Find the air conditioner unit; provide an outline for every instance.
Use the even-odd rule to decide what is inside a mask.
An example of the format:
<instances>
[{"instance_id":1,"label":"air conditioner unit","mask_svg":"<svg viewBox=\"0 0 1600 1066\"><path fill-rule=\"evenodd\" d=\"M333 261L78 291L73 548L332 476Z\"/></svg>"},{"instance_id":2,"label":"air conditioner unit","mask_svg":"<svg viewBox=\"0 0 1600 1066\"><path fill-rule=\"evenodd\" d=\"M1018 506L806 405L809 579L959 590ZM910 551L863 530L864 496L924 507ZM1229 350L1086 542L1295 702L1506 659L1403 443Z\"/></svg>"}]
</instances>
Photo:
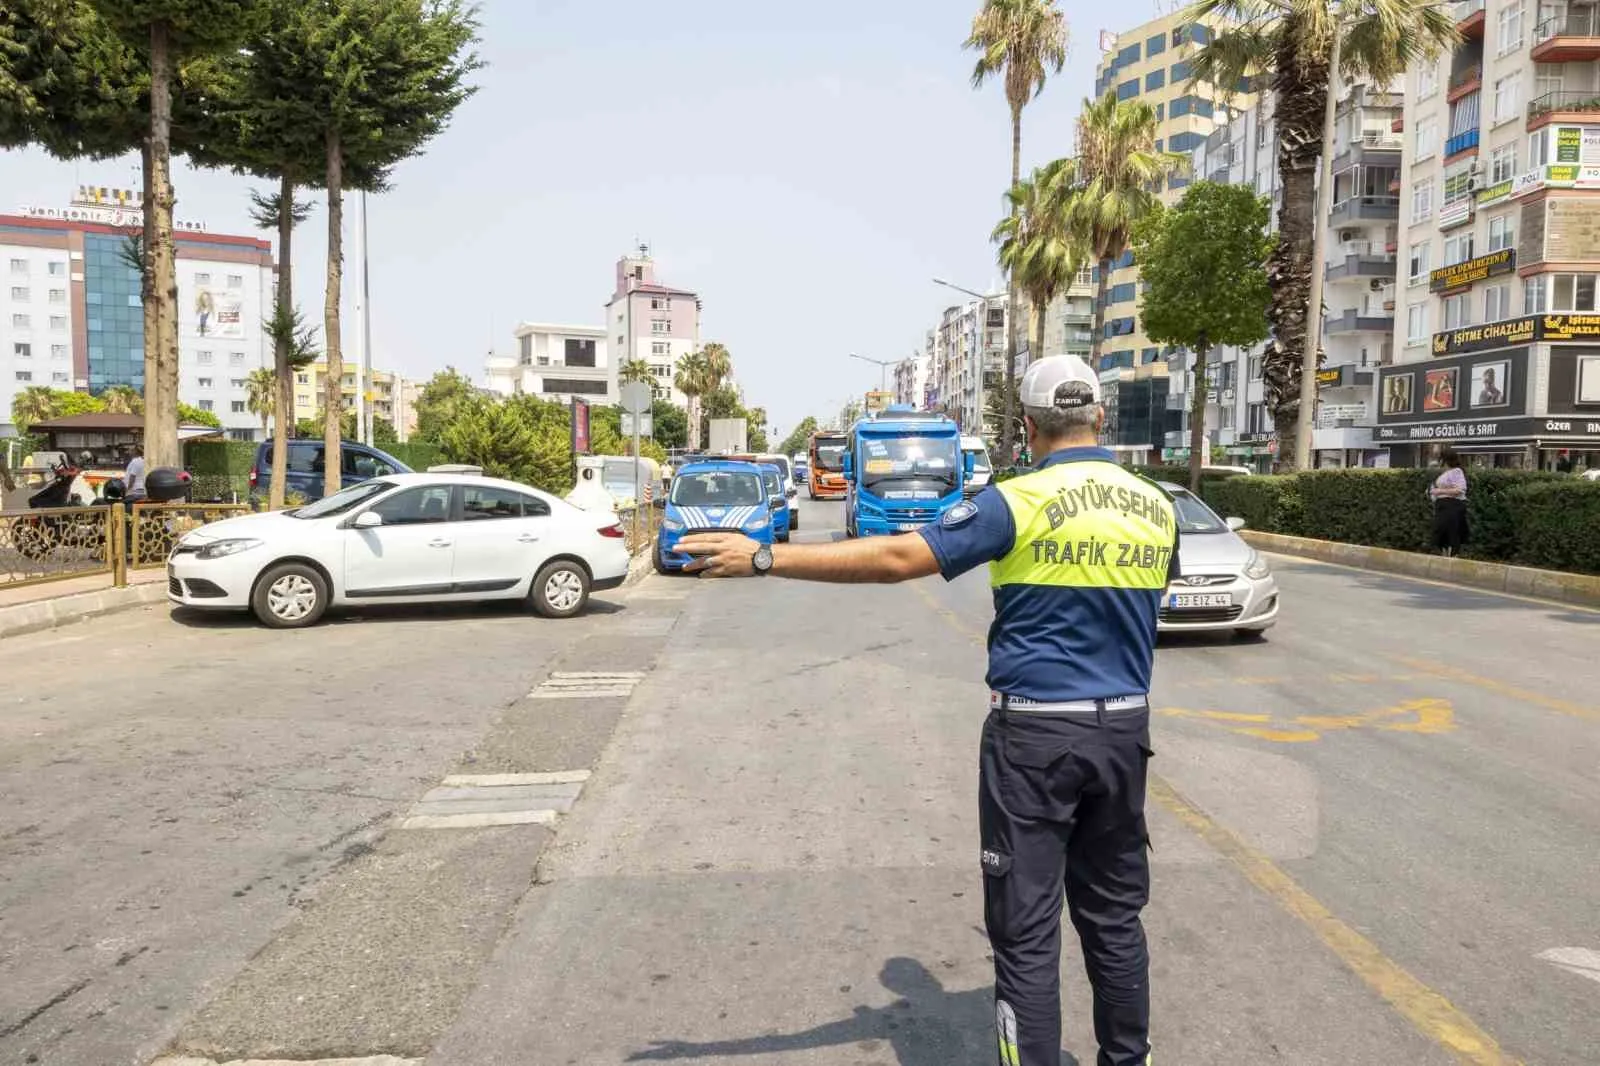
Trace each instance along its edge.
<instances>
[{"instance_id":1,"label":"air conditioner unit","mask_svg":"<svg viewBox=\"0 0 1600 1066\"><path fill-rule=\"evenodd\" d=\"M1385 283L1384 279L1378 278L1373 278L1369 283L1369 288L1373 291L1379 291L1384 287Z\"/></svg>"},{"instance_id":2,"label":"air conditioner unit","mask_svg":"<svg viewBox=\"0 0 1600 1066\"><path fill-rule=\"evenodd\" d=\"M1357 241L1360 237L1360 234L1358 230L1341 230L1339 238L1341 242Z\"/></svg>"}]
</instances>

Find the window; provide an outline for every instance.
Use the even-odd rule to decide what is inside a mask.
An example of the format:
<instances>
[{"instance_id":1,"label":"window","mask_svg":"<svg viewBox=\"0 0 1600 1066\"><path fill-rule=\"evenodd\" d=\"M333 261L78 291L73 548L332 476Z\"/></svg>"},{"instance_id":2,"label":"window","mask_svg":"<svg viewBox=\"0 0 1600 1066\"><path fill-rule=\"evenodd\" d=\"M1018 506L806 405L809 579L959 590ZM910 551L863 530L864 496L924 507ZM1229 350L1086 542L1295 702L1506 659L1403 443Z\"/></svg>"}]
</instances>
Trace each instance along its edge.
<instances>
[{"instance_id":1,"label":"window","mask_svg":"<svg viewBox=\"0 0 1600 1066\"><path fill-rule=\"evenodd\" d=\"M201 377L197 379L197 387L201 389L210 389L214 387L214 379L210 377Z\"/></svg>"},{"instance_id":2,"label":"window","mask_svg":"<svg viewBox=\"0 0 1600 1066\"><path fill-rule=\"evenodd\" d=\"M1256 125L1257 136L1256 145L1258 149L1262 149L1267 148L1269 128L1267 123L1258 118Z\"/></svg>"},{"instance_id":3,"label":"window","mask_svg":"<svg viewBox=\"0 0 1600 1066\"><path fill-rule=\"evenodd\" d=\"M1542 276L1535 276L1524 280L1524 297L1523 314L1530 314L1542 313L1547 310L1546 297L1547 293L1546 278Z\"/></svg>"},{"instance_id":4,"label":"window","mask_svg":"<svg viewBox=\"0 0 1600 1066\"><path fill-rule=\"evenodd\" d=\"M1414 223L1431 218L1433 213L1433 180L1429 178L1413 184L1412 192L1411 221Z\"/></svg>"},{"instance_id":5,"label":"window","mask_svg":"<svg viewBox=\"0 0 1600 1066\"><path fill-rule=\"evenodd\" d=\"M1263 377L1264 356L1260 355L1248 356L1247 364L1249 381L1261 381Z\"/></svg>"},{"instance_id":6,"label":"window","mask_svg":"<svg viewBox=\"0 0 1600 1066\"><path fill-rule=\"evenodd\" d=\"M29 265L27 259L17 258L10 259L10 272L14 275L27 275L29 272Z\"/></svg>"},{"instance_id":7,"label":"window","mask_svg":"<svg viewBox=\"0 0 1600 1066\"><path fill-rule=\"evenodd\" d=\"M29 288L21 286L13 286L10 291L11 299L17 301L27 301L31 299L31 292Z\"/></svg>"},{"instance_id":8,"label":"window","mask_svg":"<svg viewBox=\"0 0 1600 1066\"><path fill-rule=\"evenodd\" d=\"M67 264L63 261L53 261L47 264L48 274L53 277L64 277L67 273Z\"/></svg>"},{"instance_id":9,"label":"window","mask_svg":"<svg viewBox=\"0 0 1600 1066\"><path fill-rule=\"evenodd\" d=\"M1443 329L1448 330L1460 328L1472 324L1471 305L1472 293L1462 293L1454 296L1447 297L1442 300Z\"/></svg>"},{"instance_id":10,"label":"window","mask_svg":"<svg viewBox=\"0 0 1600 1066\"><path fill-rule=\"evenodd\" d=\"M1517 72L1496 80L1494 86L1493 109L1493 122L1497 124L1511 120L1520 118L1521 100L1521 73Z\"/></svg>"},{"instance_id":11,"label":"window","mask_svg":"<svg viewBox=\"0 0 1600 1066\"><path fill-rule=\"evenodd\" d=\"M1462 165L1445 173L1442 204L1446 205L1470 198L1472 194L1472 177L1469 165Z\"/></svg>"},{"instance_id":12,"label":"window","mask_svg":"<svg viewBox=\"0 0 1600 1066\"><path fill-rule=\"evenodd\" d=\"M1513 216L1508 214L1490 220L1488 227L1488 236L1487 251L1492 252L1514 248L1515 242L1515 232Z\"/></svg>"},{"instance_id":13,"label":"window","mask_svg":"<svg viewBox=\"0 0 1600 1066\"><path fill-rule=\"evenodd\" d=\"M230 378L230 388L234 390L241 390L246 388L246 379L240 378Z\"/></svg>"},{"instance_id":14,"label":"window","mask_svg":"<svg viewBox=\"0 0 1600 1066\"><path fill-rule=\"evenodd\" d=\"M1418 99L1424 99L1437 93L1439 86L1439 77L1437 63L1425 62L1418 71Z\"/></svg>"},{"instance_id":15,"label":"window","mask_svg":"<svg viewBox=\"0 0 1600 1066\"><path fill-rule=\"evenodd\" d=\"M32 382L32 371L16 371L14 376L16 381L21 382Z\"/></svg>"},{"instance_id":16,"label":"window","mask_svg":"<svg viewBox=\"0 0 1600 1066\"><path fill-rule=\"evenodd\" d=\"M1416 131L1414 161L1419 161L1433 157L1438 150L1438 129L1436 119L1432 117L1428 117L1418 120Z\"/></svg>"},{"instance_id":17,"label":"window","mask_svg":"<svg viewBox=\"0 0 1600 1066\"><path fill-rule=\"evenodd\" d=\"M356 382L354 373L342 375L341 382L341 386L348 388L354 388Z\"/></svg>"},{"instance_id":18,"label":"window","mask_svg":"<svg viewBox=\"0 0 1600 1066\"><path fill-rule=\"evenodd\" d=\"M1468 232L1447 238L1444 243L1444 256L1442 265L1447 266L1458 264L1472 258L1474 242L1472 233Z\"/></svg>"},{"instance_id":19,"label":"window","mask_svg":"<svg viewBox=\"0 0 1600 1066\"><path fill-rule=\"evenodd\" d=\"M245 352L229 352L229 364L233 366L241 366L245 364Z\"/></svg>"},{"instance_id":20,"label":"window","mask_svg":"<svg viewBox=\"0 0 1600 1066\"><path fill-rule=\"evenodd\" d=\"M596 366L596 342L591 339L565 338L564 343L564 360L566 366L592 368Z\"/></svg>"},{"instance_id":21,"label":"window","mask_svg":"<svg viewBox=\"0 0 1600 1066\"><path fill-rule=\"evenodd\" d=\"M1407 313L1407 342L1412 344L1419 343L1427 339L1428 335L1428 307L1426 303L1408 305Z\"/></svg>"},{"instance_id":22,"label":"window","mask_svg":"<svg viewBox=\"0 0 1600 1066\"><path fill-rule=\"evenodd\" d=\"M1421 243L1410 245L1408 278L1413 284L1427 279L1430 271L1431 241L1426 241Z\"/></svg>"},{"instance_id":23,"label":"window","mask_svg":"<svg viewBox=\"0 0 1600 1066\"><path fill-rule=\"evenodd\" d=\"M243 275L231 274L227 276L227 288L236 289L242 288L244 284Z\"/></svg>"},{"instance_id":24,"label":"window","mask_svg":"<svg viewBox=\"0 0 1600 1066\"><path fill-rule=\"evenodd\" d=\"M1170 81L1175 84L1182 81L1186 81L1191 77L1192 67L1190 62L1186 61L1180 61L1170 68Z\"/></svg>"},{"instance_id":25,"label":"window","mask_svg":"<svg viewBox=\"0 0 1600 1066\"><path fill-rule=\"evenodd\" d=\"M542 391L547 394L560 393L583 395L605 395L607 391L607 382L600 380L555 378L545 377L543 381Z\"/></svg>"},{"instance_id":26,"label":"window","mask_svg":"<svg viewBox=\"0 0 1600 1066\"><path fill-rule=\"evenodd\" d=\"M1510 301L1511 289L1510 284L1503 284L1485 289L1485 312L1483 322L1494 322L1511 317Z\"/></svg>"},{"instance_id":27,"label":"window","mask_svg":"<svg viewBox=\"0 0 1600 1066\"><path fill-rule=\"evenodd\" d=\"M551 509L546 501L533 496L505 489L469 487L464 489L463 506L463 518L468 520L506 518L543 517L550 515Z\"/></svg>"},{"instance_id":28,"label":"window","mask_svg":"<svg viewBox=\"0 0 1600 1066\"><path fill-rule=\"evenodd\" d=\"M1512 143L1496 149L1491 153L1490 162L1490 184L1496 184L1513 179L1516 175L1516 144Z\"/></svg>"},{"instance_id":29,"label":"window","mask_svg":"<svg viewBox=\"0 0 1600 1066\"><path fill-rule=\"evenodd\" d=\"M671 334L671 324L670 320L652 320L651 325L651 330L653 334Z\"/></svg>"},{"instance_id":30,"label":"window","mask_svg":"<svg viewBox=\"0 0 1600 1066\"><path fill-rule=\"evenodd\" d=\"M1503 56L1522 47L1523 41L1523 4L1519 2L1502 8L1498 16L1497 55Z\"/></svg>"},{"instance_id":31,"label":"window","mask_svg":"<svg viewBox=\"0 0 1600 1066\"><path fill-rule=\"evenodd\" d=\"M64 331L67 327L67 317L60 315L51 315L49 318L49 328L54 331Z\"/></svg>"},{"instance_id":32,"label":"window","mask_svg":"<svg viewBox=\"0 0 1600 1066\"><path fill-rule=\"evenodd\" d=\"M48 302L55 304L66 303L66 291L63 289L50 289L48 295Z\"/></svg>"},{"instance_id":33,"label":"window","mask_svg":"<svg viewBox=\"0 0 1600 1066\"><path fill-rule=\"evenodd\" d=\"M238 414L245 414L247 409L245 401L234 400L230 405L231 413Z\"/></svg>"},{"instance_id":34,"label":"window","mask_svg":"<svg viewBox=\"0 0 1600 1066\"><path fill-rule=\"evenodd\" d=\"M309 405L311 402L311 397L309 393L297 393L295 399L296 405Z\"/></svg>"},{"instance_id":35,"label":"window","mask_svg":"<svg viewBox=\"0 0 1600 1066\"><path fill-rule=\"evenodd\" d=\"M198 273L194 275L194 282L196 286L207 286L211 284L211 275L208 273Z\"/></svg>"},{"instance_id":36,"label":"window","mask_svg":"<svg viewBox=\"0 0 1600 1066\"><path fill-rule=\"evenodd\" d=\"M1549 310L1553 312L1591 312L1595 310L1596 274L1556 274L1551 276L1551 286Z\"/></svg>"},{"instance_id":37,"label":"window","mask_svg":"<svg viewBox=\"0 0 1600 1066\"><path fill-rule=\"evenodd\" d=\"M31 358L31 344L24 342L17 342L13 344L14 357L20 359Z\"/></svg>"},{"instance_id":38,"label":"window","mask_svg":"<svg viewBox=\"0 0 1600 1066\"><path fill-rule=\"evenodd\" d=\"M1139 93L1139 82L1137 78L1133 78L1121 83L1117 86L1116 93L1118 101L1125 101L1136 97Z\"/></svg>"},{"instance_id":39,"label":"window","mask_svg":"<svg viewBox=\"0 0 1600 1066\"><path fill-rule=\"evenodd\" d=\"M1214 113L1214 107L1211 101L1203 98L1190 95L1185 95L1172 101L1170 111L1172 117L1194 114L1203 117L1211 117Z\"/></svg>"},{"instance_id":40,"label":"window","mask_svg":"<svg viewBox=\"0 0 1600 1066\"><path fill-rule=\"evenodd\" d=\"M31 324L30 315L23 313L16 313L12 315L12 322L13 328L25 329L30 328Z\"/></svg>"},{"instance_id":41,"label":"window","mask_svg":"<svg viewBox=\"0 0 1600 1066\"><path fill-rule=\"evenodd\" d=\"M1529 170L1538 171L1548 164L1549 160L1548 151L1548 130L1541 130L1530 135L1528 140L1529 152Z\"/></svg>"},{"instance_id":42,"label":"window","mask_svg":"<svg viewBox=\"0 0 1600 1066\"><path fill-rule=\"evenodd\" d=\"M1222 405L1220 413L1221 419L1220 424L1220 428L1225 429L1230 429L1234 428L1235 422L1236 410L1234 406L1230 405Z\"/></svg>"},{"instance_id":43,"label":"window","mask_svg":"<svg viewBox=\"0 0 1600 1066\"><path fill-rule=\"evenodd\" d=\"M1158 69L1148 73L1145 78L1144 88L1147 93L1164 87L1165 83L1166 74L1165 70Z\"/></svg>"},{"instance_id":44,"label":"window","mask_svg":"<svg viewBox=\"0 0 1600 1066\"><path fill-rule=\"evenodd\" d=\"M658 341L651 343L651 356L666 357L670 356L670 342Z\"/></svg>"},{"instance_id":45,"label":"window","mask_svg":"<svg viewBox=\"0 0 1600 1066\"><path fill-rule=\"evenodd\" d=\"M197 364L204 365L211 365L214 361L214 355L213 351L203 350L196 353Z\"/></svg>"},{"instance_id":46,"label":"window","mask_svg":"<svg viewBox=\"0 0 1600 1066\"><path fill-rule=\"evenodd\" d=\"M448 521L450 516L452 487L447 485L434 485L405 490L387 497L370 508L371 512L380 515L385 526L440 523Z\"/></svg>"},{"instance_id":47,"label":"window","mask_svg":"<svg viewBox=\"0 0 1600 1066\"><path fill-rule=\"evenodd\" d=\"M207 399L201 399L198 404L199 409L203 411L214 411L214 401Z\"/></svg>"},{"instance_id":48,"label":"window","mask_svg":"<svg viewBox=\"0 0 1600 1066\"><path fill-rule=\"evenodd\" d=\"M53 360L58 360L68 358L68 353L67 346L63 344L51 344L51 356Z\"/></svg>"},{"instance_id":49,"label":"window","mask_svg":"<svg viewBox=\"0 0 1600 1066\"><path fill-rule=\"evenodd\" d=\"M1206 137L1199 133L1185 132L1171 136L1168 147L1171 151L1180 152L1190 151L1204 143Z\"/></svg>"},{"instance_id":50,"label":"window","mask_svg":"<svg viewBox=\"0 0 1600 1066\"><path fill-rule=\"evenodd\" d=\"M69 382L70 376L66 371L56 371L52 373L52 382L58 384L63 384Z\"/></svg>"},{"instance_id":51,"label":"window","mask_svg":"<svg viewBox=\"0 0 1600 1066\"><path fill-rule=\"evenodd\" d=\"M667 297L652 297L650 301L650 308L654 311L670 311L671 307L671 300Z\"/></svg>"},{"instance_id":52,"label":"window","mask_svg":"<svg viewBox=\"0 0 1600 1066\"><path fill-rule=\"evenodd\" d=\"M296 373L296 384L310 384L310 375L305 373Z\"/></svg>"},{"instance_id":53,"label":"window","mask_svg":"<svg viewBox=\"0 0 1600 1066\"><path fill-rule=\"evenodd\" d=\"M1148 58L1160 54L1166 50L1166 38L1164 34L1157 34L1147 39L1145 43L1145 56Z\"/></svg>"},{"instance_id":54,"label":"window","mask_svg":"<svg viewBox=\"0 0 1600 1066\"><path fill-rule=\"evenodd\" d=\"M1155 104L1155 115L1158 122L1165 121L1165 102L1159 102Z\"/></svg>"}]
</instances>

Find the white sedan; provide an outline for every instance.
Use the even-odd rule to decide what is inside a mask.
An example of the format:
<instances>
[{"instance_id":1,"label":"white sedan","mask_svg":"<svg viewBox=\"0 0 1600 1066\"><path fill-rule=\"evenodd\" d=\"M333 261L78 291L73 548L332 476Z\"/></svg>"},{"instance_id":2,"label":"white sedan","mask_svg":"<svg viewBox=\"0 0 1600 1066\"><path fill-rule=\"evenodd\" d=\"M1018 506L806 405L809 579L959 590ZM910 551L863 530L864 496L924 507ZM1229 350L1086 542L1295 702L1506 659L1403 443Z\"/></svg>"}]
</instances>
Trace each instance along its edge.
<instances>
[{"instance_id":1,"label":"white sedan","mask_svg":"<svg viewBox=\"0 0 1600 1066\"><path fill-rule=\"evenodd\" d=\"M1172 632L1233 630L1240 636L1258 636L1276 623L1279 609L1279 591L1266 559L1236 534L1245 524L1238 518L1222 519L1189 490L1175 484L1161 483L1174 501L1180 533L1179 555L1181 575L1169 586L1158 615L1158 631Z\"/></svg>"},{"instance_id":2,"label":"white sedan","mask_svg":"<svg viewBox=\"0 0 1600 1066\"><path fill-rule=\"evenodd\" d=\"M331 607L524 598L545 617L568 617L582 610L591 591L620 587L630 564L623 526L612 516L586 512L540 490L509 481L447 473L393 475L366 481L296 510L238 516L198 528L181 537L168 560L169 600L189 608L249 610L267 627L292 628L313 625Z\"/></svg>"}]
</instances>

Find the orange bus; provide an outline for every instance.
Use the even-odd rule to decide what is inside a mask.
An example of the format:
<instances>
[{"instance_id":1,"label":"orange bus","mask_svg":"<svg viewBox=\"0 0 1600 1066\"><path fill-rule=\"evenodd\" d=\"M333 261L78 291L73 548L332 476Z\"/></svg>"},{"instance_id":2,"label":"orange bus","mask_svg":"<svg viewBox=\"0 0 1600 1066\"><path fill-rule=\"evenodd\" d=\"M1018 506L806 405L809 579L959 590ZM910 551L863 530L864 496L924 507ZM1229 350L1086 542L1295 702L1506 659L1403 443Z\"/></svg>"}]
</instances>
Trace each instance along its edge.
<instances>
[{"instance_id":1,"label":"orange bus","mask_svg":"<svg viewBox=\"0 0 1600 1066\"><path fill-rule=\"evenodd\" d=\"M808 446L808 496L812 499L843 499L846 494L846 484L843 474L843 458L848 442L847 434L843 431L833 430L819 430L810 435Z\"/></svg>"}]
</instances>

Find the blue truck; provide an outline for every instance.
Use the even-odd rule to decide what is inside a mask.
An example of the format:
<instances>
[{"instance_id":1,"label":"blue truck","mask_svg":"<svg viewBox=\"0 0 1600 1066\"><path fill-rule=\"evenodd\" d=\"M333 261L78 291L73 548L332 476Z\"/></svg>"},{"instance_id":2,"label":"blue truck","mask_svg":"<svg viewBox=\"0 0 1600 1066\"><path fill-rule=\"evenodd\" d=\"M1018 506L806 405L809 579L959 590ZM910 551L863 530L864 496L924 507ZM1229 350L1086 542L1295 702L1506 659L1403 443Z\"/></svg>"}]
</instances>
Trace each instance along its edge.
<instances>
[{"instance_id":1,"label":"blue truck","mask_svg":"<svg viewBox=\"0 0 1600 1066\"><path fill-rule=\"evenodd\" d=\"M857 421L849 431L844 459L844 476L847 482L845 525L847 536L870 536L909 532L938 519L947 510L963 501L963 484L972 475L971 460L963 455L958 423L939 413L918 411L905 405L893 405Z\"/></svg>"}]
</instances>

